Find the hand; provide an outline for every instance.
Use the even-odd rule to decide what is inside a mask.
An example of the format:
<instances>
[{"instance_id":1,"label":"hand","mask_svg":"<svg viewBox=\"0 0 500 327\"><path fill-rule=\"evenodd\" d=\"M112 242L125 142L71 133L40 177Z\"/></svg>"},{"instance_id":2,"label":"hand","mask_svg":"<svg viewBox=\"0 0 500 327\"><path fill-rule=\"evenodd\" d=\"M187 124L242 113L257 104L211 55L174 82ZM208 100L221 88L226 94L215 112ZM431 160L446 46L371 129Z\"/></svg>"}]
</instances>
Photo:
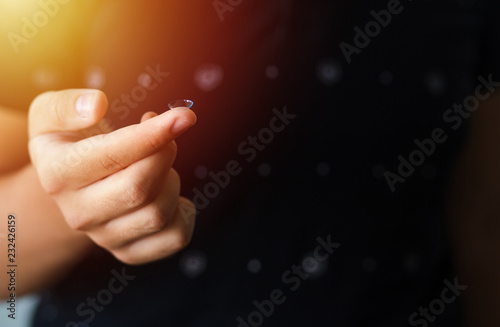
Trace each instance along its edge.
<instances>
[{"instance_id":1,"label":"hand","mask_svg":"<svg viewBox=\"0 0 500 327\"><path fill-rule=\"evenodd\" d=\"M197 122L195 114L187 108L177 108L158 115L151 113L144 114L141 123L113 131L104 118L108 104L105 94L96 90L81 90L77 89L45 93L37 97L31 104L29 115L29 151L32 162L36 169L44 190L55 200L70 227L86 233L95 243L111 252L119 260L128 264L142 264L164 258L180 250L189 243L194 228L195 208L190 201L180 196L180 178L172 167L177 149L174 139Z\"/></svg>"}]
</instances>

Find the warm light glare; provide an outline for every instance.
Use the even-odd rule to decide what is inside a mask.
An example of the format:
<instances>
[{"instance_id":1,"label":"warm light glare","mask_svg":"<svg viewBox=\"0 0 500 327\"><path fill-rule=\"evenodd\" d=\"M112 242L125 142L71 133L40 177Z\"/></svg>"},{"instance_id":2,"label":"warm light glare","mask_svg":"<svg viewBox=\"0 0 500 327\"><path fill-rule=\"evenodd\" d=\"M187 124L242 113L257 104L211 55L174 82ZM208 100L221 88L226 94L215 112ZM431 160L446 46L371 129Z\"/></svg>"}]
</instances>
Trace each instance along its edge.
<instances>
[{"instance_id":1,"label":"warm light glare","mask_svg":"<svg viewBox=\"0 0 500 327\"><path fill-rule=\"evenodd\" d=\"M4 14L8 13L18 15L26 14L33 10L37 5L38 0L21 0L23 1L15 0L0 0L0 5L2 9L2 13Z\"/></svg>"}]
</instances>

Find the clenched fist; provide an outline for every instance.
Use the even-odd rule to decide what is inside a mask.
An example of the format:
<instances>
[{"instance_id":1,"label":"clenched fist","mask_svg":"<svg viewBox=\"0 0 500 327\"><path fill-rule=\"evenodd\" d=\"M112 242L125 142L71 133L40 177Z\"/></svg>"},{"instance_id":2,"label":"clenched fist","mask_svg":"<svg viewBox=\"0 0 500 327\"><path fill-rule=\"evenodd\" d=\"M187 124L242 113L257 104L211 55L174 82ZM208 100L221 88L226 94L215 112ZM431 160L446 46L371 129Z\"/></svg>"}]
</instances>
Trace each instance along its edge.
<instances>
[{"instance_id":1,"label":"clenched fist","mask_svg":"<svg viewBox=\"0 0 500 327\"><path fill-rule=\"evenodd\" d=\"M107 98L101 91L76 89L45 93L37 97L31 104L29 115L29 152L43 188L56 202L70 227L76 230L85 232L95 243L111 252L118 259L127 264L141 264L164 258L181 249L189 243L194 228L195 208L190 201L180 196L180 178L172 167L177 151L174 139L197 122L195 114L187 108L177 108L158 115L150 112L143 115L141 123L112 131L103 118L107 109Z\"/></svg>"}]
</instances>

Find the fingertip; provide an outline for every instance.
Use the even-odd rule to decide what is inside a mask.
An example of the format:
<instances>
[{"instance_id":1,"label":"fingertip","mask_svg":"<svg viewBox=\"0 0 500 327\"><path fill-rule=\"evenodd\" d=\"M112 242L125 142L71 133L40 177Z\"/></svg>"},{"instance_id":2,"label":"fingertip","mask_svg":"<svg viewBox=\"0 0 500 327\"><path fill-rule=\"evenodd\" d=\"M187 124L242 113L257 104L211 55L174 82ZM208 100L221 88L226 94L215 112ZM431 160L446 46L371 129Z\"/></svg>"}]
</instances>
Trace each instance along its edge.
<instances>
[{"instance_id":1,"label":"fingertip","mask_svg":"<svg viewBox=\"0 0 500 327\"><path fill-rule=\"evenodd\" d=\"M190 109L186 107L182 107L184 108L175 108L168 111L166 113L171 112L169 113L174 113L177 118L189 122L193 125L197 122L197 117L193 110Z\"/></svg>"},{"instance_id":2,"label":"fingertip","mask_svg":"<svg viewBox=\"0 0 500 327\"><path fill-rule=\"evenodd\" d=\"M197 120L197 116L193 110L189 109L188 111L187 109L186 116L187 114L187 119L193 123L193 125L196 124Z\"/></svg>"},{"instance_id":3,"label":"fingertip","mask_svg":"<svg viewBox=\"0 0 500 327\"><path fill-rule=\"evenodd\" d=\"M170 130L172 139L174 139L179 136L192 126L196 124L197 120L196 114L191 110L183 107L181 111L179 107L174 109L168 110L160 115L158 122L164 126L168 126L169 130Z\"/></svg>"},{"instance_id":4,"label":"fingertip","mask_svg":"<svg viewBox=\"0 0 500 327\"><path fill-rule=\"evenodd\" d=\"M186 119L194 122L193 123L197 122L196 121L196 115L192 109L191 110L192 105L192 101L188 100L182 100L185 101L189 101L191 102L191 106L183 106L175 107L171 106L171 102L169 105L169 108L171 108L165 112L169 112L178 113L182 115L186 115Z\"/></svg>"},{"instance_id":5,"label":"fingertip","mask_svg":"<svg viewBox=\"0 0 500 327\"><path fill-rule=\"evenodd\" d=\"M188 129L195 125L197 121L197 117L196 115L192 110L188 109L189 110L184 111L182 115L179 117L177 119L172 127L172 132L177 135L179 135L186 131Z\"/></svg>"},{"instance_id":6,"label":"fingertip","mask_svg":"<svg viewBox=\"0 0 500 327\"><path fill-rule=\"evenodd\" d=\"M81 118L96 122L103 118L107 110L108 105L108 101L106 95L102 91L94 89L90 90L74 90L78 93L75 94L77 97L75 101L75 108L77 112Z\"/></svg>"}]
</instances>

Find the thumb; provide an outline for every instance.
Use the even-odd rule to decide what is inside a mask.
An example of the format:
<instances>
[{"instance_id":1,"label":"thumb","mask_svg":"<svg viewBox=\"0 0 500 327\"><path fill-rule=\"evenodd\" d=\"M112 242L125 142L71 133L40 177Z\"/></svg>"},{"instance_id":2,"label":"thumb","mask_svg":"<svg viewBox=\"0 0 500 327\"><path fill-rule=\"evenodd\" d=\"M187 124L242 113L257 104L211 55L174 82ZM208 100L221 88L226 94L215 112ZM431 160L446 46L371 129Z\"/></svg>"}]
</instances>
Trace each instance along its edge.
<instances>
[{"instance_id":1,"label":"thumb","mask_svg":"<svg viewBox=\"0 0 500 327\"><path fill-rule=\"evenodd\" d=\"M28 127L30 139L38 135L55 132L70 131L75 131L87 128L99 122L104 116L107 110L108 102L106 96L102 91L87 89L70 89L68 90L47 92L40 95L34 99L30 107L29 114L29 125Z\"/></svg>"}]
</instances>

